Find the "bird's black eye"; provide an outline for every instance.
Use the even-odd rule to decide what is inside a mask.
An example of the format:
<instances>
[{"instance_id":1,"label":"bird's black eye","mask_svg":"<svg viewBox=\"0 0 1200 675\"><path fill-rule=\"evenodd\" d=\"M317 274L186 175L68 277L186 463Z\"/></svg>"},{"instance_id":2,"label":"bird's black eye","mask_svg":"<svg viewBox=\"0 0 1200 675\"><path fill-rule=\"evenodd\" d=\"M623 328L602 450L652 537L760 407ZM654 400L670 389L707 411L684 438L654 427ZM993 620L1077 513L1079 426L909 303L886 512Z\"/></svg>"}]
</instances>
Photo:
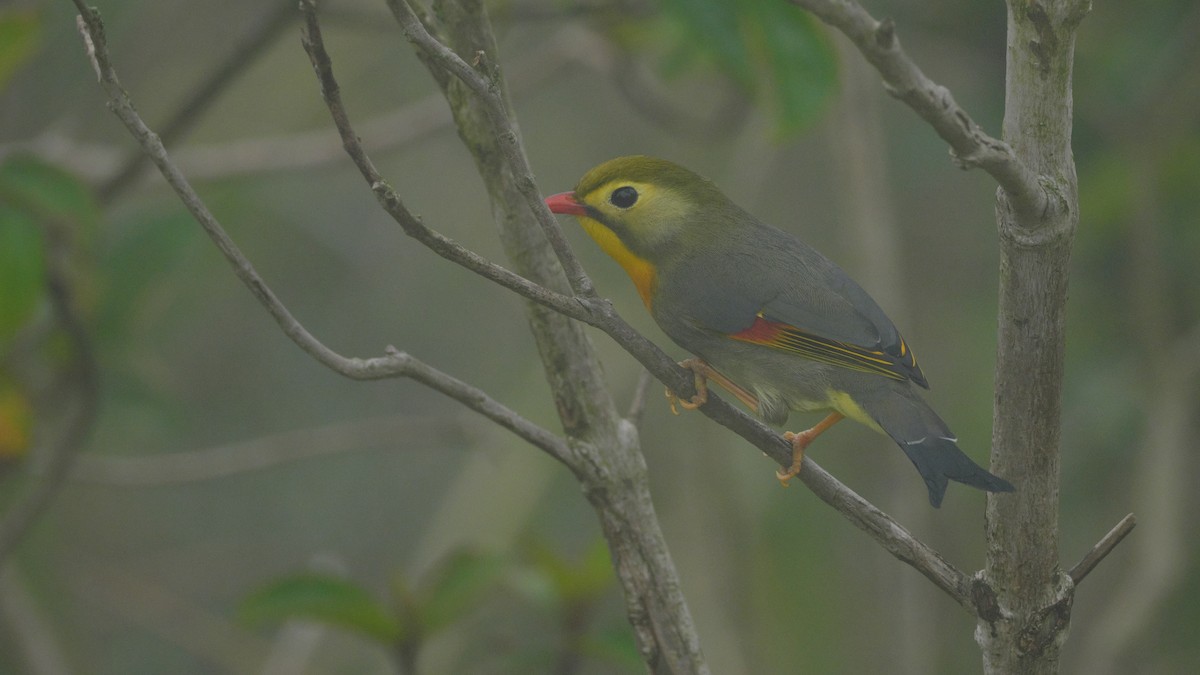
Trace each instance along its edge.
<instances>
[{"instance_id":1,"label":"bird's black eye","mask_svg":"<svg viewBox=\"0 0 1200 675\"><path fill-rule=\"evenodd\" d=\"M639 195L636 189L630 186L624 186L618 188L612 192L609 201L615 206L622 209L626 209L631 207L637 202Z\"/></svg>"}]
</instances>

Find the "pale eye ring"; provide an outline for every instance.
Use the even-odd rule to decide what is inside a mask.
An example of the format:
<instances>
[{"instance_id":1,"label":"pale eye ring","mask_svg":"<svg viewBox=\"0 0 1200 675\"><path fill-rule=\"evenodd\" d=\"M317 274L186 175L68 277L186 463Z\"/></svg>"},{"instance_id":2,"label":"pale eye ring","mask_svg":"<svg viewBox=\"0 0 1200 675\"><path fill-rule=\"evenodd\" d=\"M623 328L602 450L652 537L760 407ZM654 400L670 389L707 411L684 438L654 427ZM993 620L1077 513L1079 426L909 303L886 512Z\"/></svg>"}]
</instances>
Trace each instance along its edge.
<instances>
[{"instance_id":1,"label":"pale eye ring","mask_svg":"<svg viewBox=\"0 0 1200 675\"><path fill-rule=\"evenodd\" d=\"M619 208L623 209L627 209L631 207L637 202L639 195L636 189L631 186L622 186L614 190L611 194L609 199L610 203Z\"/></svg>"}]
</instances>

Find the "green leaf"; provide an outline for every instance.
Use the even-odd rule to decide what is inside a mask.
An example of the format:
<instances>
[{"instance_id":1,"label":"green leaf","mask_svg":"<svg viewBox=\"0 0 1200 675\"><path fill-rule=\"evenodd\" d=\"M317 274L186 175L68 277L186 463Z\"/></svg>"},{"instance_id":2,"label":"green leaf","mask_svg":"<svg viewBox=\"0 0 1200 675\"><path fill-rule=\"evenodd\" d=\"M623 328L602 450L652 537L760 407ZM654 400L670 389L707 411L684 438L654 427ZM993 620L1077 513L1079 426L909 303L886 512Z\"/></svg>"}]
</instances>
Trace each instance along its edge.
<instances>
[{"instance_id":1,"label":"green leaf","mask_svg":"<svg viewBox=\"0 0 1200 675\"><path fill-rule=\"evenodd\" d=\"M663 9L679 25L683 27L686 38L697 50L710 56L716 65L740 82L747 85L753 82L753 70L748 50L742 36L737 4L724 0L662 0Z\"/></svg>"},{"instance_id":2,"label":"green leaf","mask_svg":"<svg viewBox=\"0 0 1200 675\"><path fill-rule=\"evenodd\" d=\"M311 619L354 632L386 645L391 645L400 640L404 632L400 622L366 590L350 582L334 577L315 574L302 574L278 580L252 594L242 602L239 612L241 619L253 625L299 618Z\"/></svg>"},{"instance_id":3,"label":"green leaf","mask_svg":"<svg viewBox=\"0 0 1200 675\"><path fill-rule=\"evenodd\" d=\"M542 544L535 542L530 544L528 553L534 567L544 575L554 589L561 602L568 604L591 601L597 598L611 586L614 578L607 547L603 539L597 539L578 563L573 563Z\"/></svg>"},{"instance_id":4,"label":"green leaf","mask_svg":"<svg viewBox=\"0 0 1200 675\"><path fill-rule=\"evenodd\" d=\"M99 219L99 211L88 188L73 176L59 168L28 155L15 155L0 163L0 346L10 338L16 329L26 321L42 298L45 270L45 251L42 231L46 226L67 226L74 232L89 231Z\"/></svg>"},{"instance_id":5,"label":"green leaf","mask_svg":"<svg viewBox=\"0 0 1200 675\"><path fill-rule=\"evenodd\" d=\"M44 289L45 264L42 235L37 223L31 216L0 202L0 352L20 327L28 321L41 300Z\"/></svg>"},{"instance_id":6,"label":"green leaf","mask_svg":"<svg viewBox=\"0 0 1200 675\"><path fill-rule=\"evenodd\" d=\"M779 131L783 135L792 135L806 128L818 119L826 104L837 91L838 79L836 54L821 26L807 13L792 5L781 2L759 2L755 0L750 5L758 9L753 14L755 20L751 30L760 37L763 56L773 86L769 87L777 110Z\"/></svg>"},{"instance_id":7,"label":"green leaf","mask_svg":"<svg viewBox=\"0 0 1200 675\"><path fill-rule=\"evenodd\" d=\"M792 135L807 128L818 118L837 89L837 62L836 53L821 24L804 11L782 0L662 0L663 16L671 25L680 27L678 31L659 29L656 44L668 46L668 73L679 70L697 54L705 56L721 70L749 89L758 93L775 112L777 130L783 136Z\"/></svg>"},{"instance_id":8,"label":"green leaf","mask_svg":"<svg viewBox=\"0 0 1200 675\"><path fill-rule=\"evenodd\" d=\"M33 53L40 35L40 24L37 16L33 10L8 8L0 10L0 90L2 90L12 76Z\"/></svg>"},{"instance_id":9,"label":"green leaf","mask_svg":"<svg viewBox=\"0 0 1200 675\"><path fill-rule=\"evenodd\" d=\"M597 538L574 570L569 586L565 590L565 596L569 599L594 599L608 590L612 585L615 579L612 567L612 560L606 543L603 538Z\"/></svg>"},{"instance_id":10,"label":"green leaf","mask_svg":"<svg viewBox=\"0 0 1200 675\"><path fill-rule=\"evenodd\" d=\"M609 662L631 672L635 672L643 661L631 629L627 622L620 624L615 624L601 631L594 631L584 638L581 649L584 654L591 657Z\"/></svg>"},{"instance_id":11,"label":"green leaf","mask_svg":"<svg viewBox=\"0 0 1200 675\"><path fill-rule=\"evenodd\" d=\"M74 176L60 168L30 155L14 155L0 165L0 200L22 210L42 220L56 220L81 228L91 228L100 220L100 211L89 188Z\"/></svg>"},{"instance_id":12,"label":"green leaf","mask_svg":"<svg viewBox=\"0 0 1200 675\"><path fill-rule=\"evenodd\" d=\"M422 599L416 602L415 609L427 634L431 634L455 622L478 605L488 591L494 587L505 571L506 565L504 560L497 556L466 551L459 551L442 561L435 571L431 582L420 595Z\"/></svg>"},{"instance_id":13,"label":"green leaf","mask_svg":"<svg viewBox=\"0 0 1200 675\"><path fill-rule=\"evenodd\" d=\"M111 221L108 230L114 233L101 263L105 273L105 289L97 315L99 336L118 341L134 326L143 324L139 318L148 312L165 312L169 319L186 309L180 307L164 309L161 304L149 299L162 291L163 280L194 271L195 261L187 256L203 242L201 232L187 212L177 208L151 208ZM152 266L145 263L149 260L156 261ZM164 315L158 313L157 320L161 321Z\"/></svg>"}]
</instances>

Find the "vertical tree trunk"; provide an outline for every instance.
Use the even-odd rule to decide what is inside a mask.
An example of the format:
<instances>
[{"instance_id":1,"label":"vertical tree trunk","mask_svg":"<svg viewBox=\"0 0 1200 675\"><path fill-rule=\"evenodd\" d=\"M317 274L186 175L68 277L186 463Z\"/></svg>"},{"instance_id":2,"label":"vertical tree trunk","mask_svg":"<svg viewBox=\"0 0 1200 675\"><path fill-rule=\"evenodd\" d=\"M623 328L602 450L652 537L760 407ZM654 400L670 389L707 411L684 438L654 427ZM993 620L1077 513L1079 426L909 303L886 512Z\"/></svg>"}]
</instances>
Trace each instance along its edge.
<instances>
[{"instance_id":1,"label":"vertical tree trunk","mask_svg":"<svg viewBox=\"0 0 1200 675\"><path fill-rule=\"evenodd\" d=\"M581 444L587 461L573 468L600 521L625 598L638 647L651 673L703 674L708 672L674 565L662 535L650 496L647 470L635 427L617 413L603 376L602 367L582 324L537 303L526 302L527 314L564 431L573 443ZM489 194L501 241L516 272L541 285L566 295L572 292L559 261L527 205L517 182L522 179L506 167L501 146L505 131L497 128L463 84L436 65L426 63L445 93L460 135L475 160ZM434 17L427 19L446 45L494 79L494 85L506 96L498 65L498 52L482 1L445 2L436 0L433 6Z\"/></svg>"},{"instance_id":2,"label":"vertical tree trunk","mask_svg":"<svg viewBox=\"0 0 1200 675\"><path fill-rule=\"evenodd\" d=\"M1057 673L1060 647L1066 637L1074 589L1058 562L1059 443L1067 292L1071 247L1078 220L1077 183L1071 147L1072 125L1072 73L1074 30L1091 5L1077 0L1009 0L1006 105L1003 134L1020 159L1040 176L1049 199L1042 213L1017 213L1002 190L998 195L997 216L1001 247L997 362L993 439L992 470L1016 484L1016 494L989 495L987 511L987 563L980 594L981 618L976 629L986 673Z\"/></svg>"}]
</instances>

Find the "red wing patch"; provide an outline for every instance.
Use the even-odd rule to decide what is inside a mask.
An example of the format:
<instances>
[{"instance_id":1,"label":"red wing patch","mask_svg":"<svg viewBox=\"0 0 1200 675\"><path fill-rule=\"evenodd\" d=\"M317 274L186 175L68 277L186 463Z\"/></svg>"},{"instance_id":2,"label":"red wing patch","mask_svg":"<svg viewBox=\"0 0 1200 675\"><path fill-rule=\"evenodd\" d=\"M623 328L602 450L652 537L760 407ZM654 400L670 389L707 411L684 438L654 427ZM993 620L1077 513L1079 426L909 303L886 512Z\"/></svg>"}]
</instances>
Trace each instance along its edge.
<instances>
[{"instance_id":1,"label":"red wing patch","mask_svg":"<svg viewBox=\"0 0 1200 675\"><path fill-rule=\"evenodd\" d=\"M803 331L789 324L767 320L759 314L749 328L728 336L737 340L771 347L783 351L790 352L811 360L854 370L882 375L897 380L910 379L922 386L928 386L922 373L912 354L901 337L898 356L887 352L867 349L856 345L826 338Z\"/></svg>"}]
</instances>

